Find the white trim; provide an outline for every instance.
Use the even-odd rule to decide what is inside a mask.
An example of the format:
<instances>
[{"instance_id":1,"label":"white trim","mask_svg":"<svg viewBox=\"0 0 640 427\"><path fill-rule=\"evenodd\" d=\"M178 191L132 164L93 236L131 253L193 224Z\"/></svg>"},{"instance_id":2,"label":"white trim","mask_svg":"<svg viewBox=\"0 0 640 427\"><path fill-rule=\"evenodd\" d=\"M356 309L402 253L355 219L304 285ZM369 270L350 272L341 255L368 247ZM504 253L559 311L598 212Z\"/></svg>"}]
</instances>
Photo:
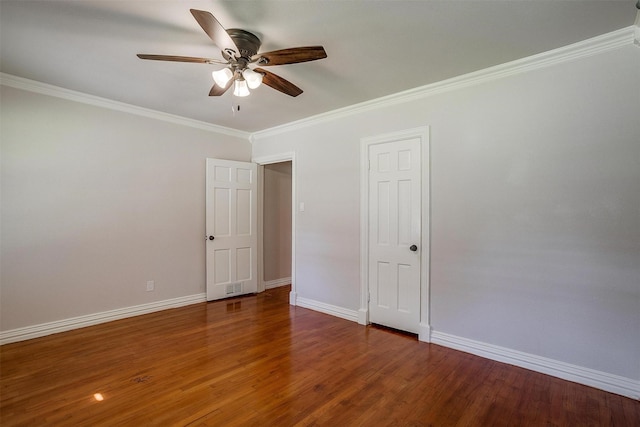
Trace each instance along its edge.
<instances>
[{"instance_id":1,"label":"white trim","mask_svg":"<svg viewBox=\"0 0 640 427\"><path fill-rule=\"evenodd\" d=\"M369 323L369 308L368 269L369 257L368 253L369 243L368 237L369 221L368 215L369 201L368 189L369 183L369 147L372 145L417 137L420 141L421 161L421 208L420 275L420 318L418 328L420 341L429 342L430 336L430 235L430 151L429 126L424 126L416 128L374 136L361 139L360 154L360 305L357 318L358 323L365 325Z\"/></svg>"},{"instance_id":2,"label":"white trim","mask_svg":"<svg viewBox=\"0 0 640 427\"><path fill-rule=\"evenodd\" d=\"M257 253L257 261L258 281L257 292L260 293L265 291L266 289L264 277L264 187L264 169L263 165L258 164L257 169L258 184L257 207L257 223L258 231L257 242L258 246Z\"/></svg>"},{"instance_id":3,"label":"white trim","mask_svg":"<svg viewBox=\"0 0 640 427\"><path fill-rule=\"evenodd\" d=\"M417 100L445 92L452 91L514 75L590 56L634 43L637 26L631 26L583 41L546 52L502 64L416 88L327 112L253 133L250 138L253 143L265 138L350 116L355 114Z\"/></svg>"},{"instance_id":4,"label":"white trim","mask_svg":"<svg viewBox=\"0 0 640 427\"><path fill-rule=\"evenodd\" d=\"M489 359L521 367L570 381L589 386L635 399L640 399L640 381L635 380L604 372L566 363L552 359L518 351L440 332L432 331L431 336L431 343L440 345L480 356Z\"/></svg>"},{"instance_id":5,"label":"white trim","mask_svg":"<svg viewBox=\"0 0 640 427\"><path fill-rule=\"evenodd\" d=\"M357 323L361 325L365 325L365 326L369 324L369 320L368 303L367 306L364 308L361 307L358 311L358 314ZM362 275L361 277L361 282L362 280Z\"/></svg>"},{"instance_id":6,"label":"white trim","mask_svg":"<svg viewBox=\"0 0 640 427\"><path fill-rule=\"evenodd\" d=\"M206 294L202 293L193 295L181 297L123 308L66 319L0 332L0 345L16 342L94 325L121 319L178 307L189 305L197 303L206 302Z\"/></svg>"},{"instance_id":7,"label":"white trim","mask_svg":"<svg viewBox=\"0 0 640 427\"><path fill-rule=\"evenodd\" d=\"M137 115L194 128L240 138L250 141L250 133L175 115L145 108L75 91L3 73L0 73L0 85L64 99L95 106Z\"/></svg>"},{"instance_id":8,"label":"white trim","mask_svg":"<svg viewBox=\"0 0 640 427\"><path fill-rule=\"evenodd\" d=\"M431 334L432 330L431 326L427 322L423 322L421 321L419 325L418 340L422 342L427 342L427 343L431 342Z\"/></svg>"},{"instance_id":9,"label":"white trim","mask_svg":"<svg viewBox=\"0 0 640 427\"><path fill-rule=\"evenodd\" d=\"M293 161L295 154L294 152L286 152L284 153L264 156L258 157L253 158L252 161L260 165L264 165L268 164L279 163L289 161Z\"/></svg>"},{"instance_id":10,"label":"white trim","mask_svg":"<svg viewBox=\"0 0 640 427\"><path fill-rule=\"evenodd\" d=\"M297 297L296 305L300 307L309 309L330 315L351 321L356 322L358 321L358 311L352 310L337 306L301 297Z\"/></svg>"},{"instance_id":11,"label":"white trim","mask_svg":"<svg viewBox=\"0 0 640 427\"><path fill-rule=\"evenodd\" d=\"M368 191L369 175L369 161L368 152L370 144L361 139L360 150L360 252L360 305L359 310L358 323L362 325L367 325L370 323L369 318L369 301L368 278L368 264L369 258L368 254L369 240L368 230L369 228L368 213L369 199Z\"/></svg>"},{"instance_id":12,"label":"white trim","mask_svg":"<svg viewBox=\"0 0 640 427\"><path fill-rule=\"evenodd\" d=\"M265 165L270 164L291 161L292 176L291 179L291 198L292 202L291 207L292 211L291 218L291 273L290 282L291 286L290 297L290 305L296 305L297 298L296 275L296 222L297 210L296 169L295 152L285 152L266 156L252 158L252 161L260 166L260 170ZM264 252L262 236L262 230L259 230L259 240L258 255L260 261ZM259 198L259 208L260 216L263 216L263 205L264 201L262 195ZM262 283L265 283L262 278L263 272L260 275ZM263 186L260 191L264 192Z\"/></svg>"},{"instance_id":13,"label":"white trim","mask_svg":"<svg viewBox=\"0 0 640 427\"><path fill-rule=\"evenodd\" d=\"M289 285L291 282L291 277L287 277L285 278L277 279L264 282L265 289L270 289L278 287L283 286Z\"/></svg>"},{"instance_id":14,"label":"white trim","mask_svg":"<svg viewBox=\"0 0 640 427\"><path fill-rule=\"evenodd\" d=\"M0 84L20 89L139 115L178 124L246 139L252 143L264 138L353 115L359 113L387 106L392 106L442 93L480 84L508 76L518 74L545 67L590 56L631 44L638 44L640 28L634 25L546 52L502 64L416 88L331 111L252 133L229 128L165 113L74 91L0 72Z\"/></svg>"}]
</instances>

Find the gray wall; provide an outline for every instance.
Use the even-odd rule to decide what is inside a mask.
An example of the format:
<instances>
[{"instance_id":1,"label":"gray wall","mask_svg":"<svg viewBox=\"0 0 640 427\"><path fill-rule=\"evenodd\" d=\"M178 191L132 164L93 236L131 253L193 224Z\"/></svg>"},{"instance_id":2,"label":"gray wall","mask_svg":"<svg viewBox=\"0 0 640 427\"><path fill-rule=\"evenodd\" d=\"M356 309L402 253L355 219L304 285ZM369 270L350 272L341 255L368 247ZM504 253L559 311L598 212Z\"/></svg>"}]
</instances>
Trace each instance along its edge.
<instances>
[{"instance_id":1,"label":"gray wall","mask_svg":"<svg viewBox=\"0 0 640 427\"><path fill-rule=\"evenodd\" d=\"M205 289L205 160L208 156L249 162L251 149L248 140L2 86L1 99L1 198L1 327L2 331L157 301L203 293ZM146 292L147 280L155 280L155 292Z\"/></svg>"},{"instance_id":2,"label":"gray wall","mask_svg":"<svg viewBox=\"0 0 640 427\"><path fill-rule=\"evenodd\" d=\"M640 376L640 137L640 49L630 45L595 55L395 105L375 108L277 134L256 135L253 152L246 140L5 87L1 94L1 328L6 330L204 292L204 177L206 156L239 160L295 151L297 202L305 202L306 210L296 214L296 275L298 296L355 311L359 308L360 140L364 137L427 125L431 131L431 324L434 330L638 380ZM156 280L155 292L145 292L146 280Z\"/></svg>"},{"instance_id":3,"label":"gray wall","mask_svg":"<svg viewBox=\"0 0 640 427\"><path fill-rule=\"evenodd\" d=\"M254 134L254 157L295 151L297 202L305 202L305 211L296 213L296 286L300 297L352 310L359 310L360 213L359 153L361 138L426 125L430 126L431 158L431 267L430 322L433 330L633 379L640 379L640 75L640 48L629 45L610 51L426 97L323 120L307 126L292 126L289 131Z\"/></svg>"}]
</instances>

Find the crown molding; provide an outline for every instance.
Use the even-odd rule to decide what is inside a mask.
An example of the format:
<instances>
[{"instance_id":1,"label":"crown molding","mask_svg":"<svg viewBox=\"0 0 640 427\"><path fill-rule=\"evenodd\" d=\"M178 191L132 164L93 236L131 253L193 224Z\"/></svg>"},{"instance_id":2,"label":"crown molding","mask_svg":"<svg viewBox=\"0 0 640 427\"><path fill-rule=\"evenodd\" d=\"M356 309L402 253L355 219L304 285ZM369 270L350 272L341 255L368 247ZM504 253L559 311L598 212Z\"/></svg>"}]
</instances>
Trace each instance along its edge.
<instances>
[{"instance_id":1,"label":"crown molding","mask_svg":"<svg viewBox=\"0 0 640 427\"><path fill-rule=\"evenodd\" d=\"M95 106L128 113L207 131L239 138L250 140L251 133L183 117L141 107L75 91L44 83L8 74L4 73L0 73L0 85L64 99Z\"/></svg>"},{"instance_id":2,"label":"crown molding","mask_svg":"<svg viewBox=\"0 0 640 427\"><path fill-rule=\"evenodd\" d=\"M637 26L632 26L549 51L445 80L361 103L320 114L253 133L250 139L253 144L265 138L361 113L368 111L414 101L435 95L468 87L554 65L594 55L628 45L634 44L639 30Z\"/></svg>"},{"instance_id":3,"label":"crown molding","mask_svg":"<svg viewBox=\"0 0 640 427\"><path fill-rule=\"evenodd\" d=\"M133 114L208 131L244 139L254 143L268 137L289 132L368 111L414 101L445 92L452 91L522 73L590 56L629 45L640 45L640 27L634 25L616 31L546 52L427 85L327 112L278 126L251 133L191 119L91 95L3 73L0 73L0 84L15 88Z\"/></svg>"}]
</instances>

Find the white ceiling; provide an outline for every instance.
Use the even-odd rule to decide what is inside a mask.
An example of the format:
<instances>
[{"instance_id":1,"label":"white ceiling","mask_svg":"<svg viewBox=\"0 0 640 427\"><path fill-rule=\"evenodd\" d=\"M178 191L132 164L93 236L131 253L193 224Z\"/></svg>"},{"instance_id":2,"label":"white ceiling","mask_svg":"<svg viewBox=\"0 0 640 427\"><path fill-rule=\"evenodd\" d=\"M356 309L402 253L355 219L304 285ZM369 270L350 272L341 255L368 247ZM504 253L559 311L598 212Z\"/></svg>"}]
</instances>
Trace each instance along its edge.
<instances>
[{"instance_id":1,"label":"white ceiling","mask_svg":"<svg viewBox=\"0 0 640 427\"><path fill-rule=\"evenodd\" d=\"M635 0L614 0L406 1L402 0L354 1L329 0L265 1L237 0L232 1L68 0L0 0L0 72L130 104L248 132L262 130L318 114L432 83L553 49L632 25L636 15ZM211 57L220 58L220 54L189 12L190 8L210 11L225 28L241 28L255 33L263 40L261 52L304 45L323 45L328 55L325 60L268 68L305 90L302 95L292 98L263 85L246 98L235 98L230 91L221 97L208 97L212 82L210 72L221 66L141 60L136 57L137 53ZM239 100L240 112L234 116L231 106Z\"/></svg>"}]
</instances>

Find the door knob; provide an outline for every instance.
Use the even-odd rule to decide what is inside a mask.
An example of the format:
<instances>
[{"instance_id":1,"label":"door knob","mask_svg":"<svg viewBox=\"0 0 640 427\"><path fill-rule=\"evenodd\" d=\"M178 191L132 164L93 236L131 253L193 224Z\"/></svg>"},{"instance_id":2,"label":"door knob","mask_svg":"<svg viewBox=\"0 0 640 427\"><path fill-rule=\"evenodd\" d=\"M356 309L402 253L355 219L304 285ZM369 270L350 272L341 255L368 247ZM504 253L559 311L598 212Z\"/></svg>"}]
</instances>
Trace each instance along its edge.
<instances>
[{"instance_id":1,"label":"door knob","mask_svg":"<svg viewBox=\"0 0 640 427\"><path fill-rule=\"evenodd\" d=\"M417 246L415 245L411 245L409 249L414 252L417 251Z\"/></svg>"},{"instance_id":2,"label":"door knob","mask_svg":"<svg viewBox=\"0 0 640 427\"><path fill-rule=\"evenodd\" d=\"M212 235L210 235L209 238L209 240L214 240L214 236Z\"/></svg>"}]
</instances>

